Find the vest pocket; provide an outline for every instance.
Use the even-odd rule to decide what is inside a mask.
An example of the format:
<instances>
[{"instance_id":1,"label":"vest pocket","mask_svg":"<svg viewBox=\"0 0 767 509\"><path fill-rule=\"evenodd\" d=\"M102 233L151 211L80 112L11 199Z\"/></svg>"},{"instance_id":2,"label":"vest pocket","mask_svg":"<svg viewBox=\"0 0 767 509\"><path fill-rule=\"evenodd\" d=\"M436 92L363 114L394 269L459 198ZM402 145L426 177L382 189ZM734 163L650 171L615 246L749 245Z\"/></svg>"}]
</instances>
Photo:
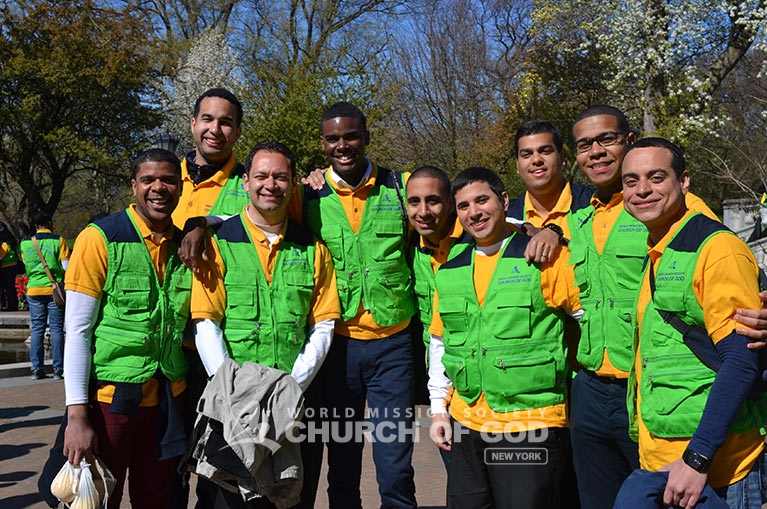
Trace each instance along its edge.
<instances>
[{"instance_id":1,"label":"vest pocket","mask_svg":"<svg viewBox=\"0 0 767 509\"><path fill-rule=\"evenodd\" d=\"M653 371L642 374L641 410L641 416L647 428L654 434L661 437L687 437L693 434L700 421L710 388L715 378L715 373L707 368L687 369L678 369L685 364L677 361L677 369L665 371Z\"/></svg>"},{"instance_id":2,"label":"vest pocket","mask_svg":"<svg viewBox=\"0 0 767 509\"><path fill-rule=\"evenodd\" d=\"M235 285L228 281L227 283L227 296L226 317L236 319L251 319L257 315L258 311L258 298L257 294L258 288L257 284L249 285Z\"/></svg>"},{"instance_id":3,"label":"vest pocket","mask_svg":"<svg viewBox=\"0 0 767 509\"><path fill-rule=\"evenodd\" d=\"M326 245L333 259L334 267L337 271L343 271L345 268L344 259L345 261L345 251L343 234L339 226L330 226L328 227L323 227L321 232L323 241Z\"/></svg>"},{"instance_id":4,"label":"vest pocket","mask_svg":"<svg viewBox=\"0 0 767 509\"><path fill-rule=\"evenodd\" d=\"M443 311L440 316L443 326L443 336L446 347L456 347L463 346L467 340L469 326L466 312L460 311L455 312Z\"/></svg>"},{"instance_id":5,"label":"vest pocket","mask_svg":"<svg viewBox=\"0 0 767 509\"><path fill-rule=\"evenodd\" d=\"M375 242L368 246L360 246L362 250L366 247L370 248L374 260L379 261L397 261L403 252L404 240L403 224L400 219L386 218L377 218L374 229L375 231Z\"/></svg>"},{"instance_id":6,"label":"vest pocket","mask_svg":"<svg viewBox=\"0 0 767 509\"><path fill-rule=\"evenodd\" d=\"M542 407L564 400L563 391L558 386L556 361L552 355L546 352L535 354L505 348L498 352L487 351L482 360L483 385L488 403L494 410L506 412L513 410Z\"/></svg>"},{"instance_id":7,"label":"vest pocket","mask_svg":"<svg viewBox=\"0 0 767 509\"><path fill-rule=\"evenodd\" d=\"M492 327L495 337L499 339L523 339L528 340L532 335L532 297L530 293L516 292L503 292L498 297L499 303L495 314L496 322Z\"/></svg>"},{"instance_id":8,"label":"vest pocket","mask_svg":"<svg viewBox=\"0 0 767 509\"><path fill-rule=\"evenodd\" d=\"M469 366L476 366L476 362L467 362L460 356L445 352L442 358L442 362L446 373L459 395L466 401L471 403L476 400L480 392L480 383L479 374ZM466 352L467 357L470 352Z\"/></svg>"}]
</instances>

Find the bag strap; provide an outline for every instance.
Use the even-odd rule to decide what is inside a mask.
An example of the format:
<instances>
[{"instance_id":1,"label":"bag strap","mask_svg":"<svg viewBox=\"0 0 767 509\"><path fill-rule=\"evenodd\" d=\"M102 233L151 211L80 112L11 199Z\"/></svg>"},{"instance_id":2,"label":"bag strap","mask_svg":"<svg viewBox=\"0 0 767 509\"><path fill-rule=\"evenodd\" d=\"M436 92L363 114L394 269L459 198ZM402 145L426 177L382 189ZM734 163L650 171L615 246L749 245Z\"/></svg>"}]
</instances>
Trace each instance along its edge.
<instances>
[{"instance_id":1,"label":"bag strap","mask_svg":"<svg viewBox=\"0 0 767 509\"><path fill-rule=\"evenodd\" d=\"M34 234L31 238L34 245L38 255L42 263L44 269L52 285L53 284L57 283L53 277L51 272L44 258L42 253L35 235Z\"/></svg>"}]
</instances>

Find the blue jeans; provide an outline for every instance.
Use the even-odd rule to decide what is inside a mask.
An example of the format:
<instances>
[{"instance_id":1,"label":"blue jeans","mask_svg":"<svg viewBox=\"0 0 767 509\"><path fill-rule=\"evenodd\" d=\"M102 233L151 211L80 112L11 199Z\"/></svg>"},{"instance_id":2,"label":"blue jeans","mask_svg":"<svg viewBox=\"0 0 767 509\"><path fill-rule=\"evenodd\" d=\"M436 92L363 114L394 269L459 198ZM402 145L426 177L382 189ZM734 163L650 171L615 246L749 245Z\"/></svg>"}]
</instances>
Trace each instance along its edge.
<instances>
[{"instance_id":1,"label":"blue jeans","mask_svg":"<svg viewBox=\"0 0 767 509\"><path fill-rule=\"evenodd\" d=\"M746 476L742 480L721 488L713 489L710 485L706 485L699 501L695 509L760 509L766 501L764 488L767 477L765 470L765 454L763 453ZM615 509L629 508L636 509L653 509L664 506L662 500L668 478L668 472L651 472L644 470L636 470L625 481L619 492L614 505Z\"/></svg>"},{"instance_id":2,"label":"blue jeans","mask_svg":"<svg viewBox=\"0 0 767 509\"><path fill-rule=\"evenodd\" d=\"M341 427L338 436L348 438L328 441L328 495L330 507L348 509L361 507L360 484L362 457L364 441L355 436L353 440L347 440L356 423L363 421L366 399L370 413L369 422L373 427L372 439L373 455L382 507L416 507L414 473L411 462L413 449L414 421L412 393L413 387L413 360L409 329L385 338L374 340L358 340L335 334L331 348L320 373L323 402L332 424Z\"/></svg>"},{"instance_id":3,"label":"blue jeans","mask_svg":"<svg viewBox=\"0 0 767 509\"><path fill-rule=\"evenodd\" d=\"M737 482L725 487L716 489L717 493L725 499L730 509L761 509L762 505L767 502L767 451L761 454L754 465L745 478Z\"/></svg>"},{"instance_id":4,"label":"blue jeans","mask_svg":"<svg viewBox=\"0 0 767 509\"><path fill-rule=\"evenodd\" d=\"M628 416L626 404L626 380L611 380L596 376L592 371L581 370L573 380L571 385L570 430L573 458L581 505L583 508L604 509L610 508L623 482L634 470L639 468L638 445L628 435Z\"/></svg>"},{"instance_id":5,"label":"blue jeans","mask_svg":"<svg viewBox=\"0 0 767 509\"><path fill-rule=\"evenodd\" d=\"M47 324L50 328L53 363L54 371L63 372L64 334L64 310L57 307L53 301L52 296L28 296L28 301L31 323L30 359L33 371L44 370L44 336Z\"/></svg>"}]
</instances>

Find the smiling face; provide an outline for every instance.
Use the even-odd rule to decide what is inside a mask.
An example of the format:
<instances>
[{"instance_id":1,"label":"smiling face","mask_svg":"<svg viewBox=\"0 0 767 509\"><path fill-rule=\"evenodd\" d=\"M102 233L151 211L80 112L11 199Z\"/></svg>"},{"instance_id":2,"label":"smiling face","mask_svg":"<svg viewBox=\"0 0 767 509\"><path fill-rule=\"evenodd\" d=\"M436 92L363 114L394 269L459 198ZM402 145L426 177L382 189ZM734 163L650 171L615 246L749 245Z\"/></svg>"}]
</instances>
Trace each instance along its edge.
<instances>
[{"instance_id":1,"label":"smiling face","mask_svg":"<svg viewBox=\"0 0 767 509\"><path fill-rule=\"evenodd\" d=\"M181 191L181 179L173 164L166 162L148 162L141 163L136 172L135 178L131 180L133 192L136 202L136 211L153 232L164 232L172 225L171 215L178 203Z\"/></svg>"},{"instance_id":2,"label":"smiling face","mask_svg":"<svg viewBox=\"0 0 767 509\"><path fill-rule=\"evenodd\" d=\"M455 195L456 209L458 217L464 229L475 239L478 246L489 246L504 239L510 233L505 219L509 201L507 193L503 192L500 199L493 191L488 183L484 181L474 181L459 189Z\"/></svg>"},{"instance_id":3,"label":"smiling face","mask_svg":"<svg viewBox=\"0 0 767 509\"><path fill-rule=\"evenodd\" d=\"M200 164L224 164L230 157L234 146L241 134L241 129L237 124L237 109L234 104L221 97L206 97L201 101L198 115L190 121L193 138L197 153L195 163Z\"/></svg>"},{"instance_id":4,"label":"smiling face","mask_svg":"<svg viewBox=\"0 0 767 509\"><path fill-rule=\"evenodd\" d=\"M621 175L620 170L627 145L633 143L634 139L633 133L622 134L618 143L604 147L594 140L590 145L589 149L576 155L576 159L581 170L598 190L601 197L608 197L621 190ZM611 115L597 115L584 118L573 126L573 134L576 145L583 140L596 138L604 133L615 132L620 132L619 122L617 118Z\"/></svg>"},{"instance_id":5,"label":"smiling face","mask_svg":"<svg viewBox=\"0 0 767 509\"><path fill-rule=\"evenodd\" d=\"M243 186L250 196L249 210L253 219L257 222L273 225L281 222L285 219L287 207L295 185L295 181L288 158L282 154L261 150L254 155L249 171L244 175Z\"/></svg>"},{"instance_id":6,"label":"smiling face","mask_svg":"<svg viewBox=\"0 0 767 509\"><path fill-rule=\"evenodd\" d=\"M365 148L369 141L369 134L362 124L361 119L350 117L337 117L326 120L321 123L322 134L321 138L322 148L335 172L352 185L356 184L362 177L366 169Z\"/></svg>"},{"instance_id":7,"label":"smiling face","mask_svg":"<svg viewBox=\"0 0 767 509\"><path fill-rule=\"evenodd\" d=\"M689 188L690 179L686 169L678 179L672 167L672 154L668 150L658 147L633 148L626 156L623 162L622 176L624 192L624 205L627 212L643 223L648 229L652 243L658 242L676 221L682 217L686 210L684 196Z\"/></svg>"},{"instance_id":8,"label":"smiling face","mask_svg":"<svg viewBox=\"0 0 767 509\"><path fill-rule=\"evenodd\" d=\"M565 161L564 153L557 151L553 134L548 132L521 137L517 142L518 146L517 155L517 171L527 190L533 194L539 194L560 193L564 185L563 169Z\"/></svg>"},{"instance_id":9,"label":"smiling face","mask_svg":"<svg viewBox=\"0 0 767 509\"><path fill-rule=\"evenodd\" d=\"M433 245L437 245L441 239L448 235L448 229L452 226L451 215L455 212L449 189L444 189L439 179L431 177L410 178L407 182L406 190L407 210L411 226L417 233L425 238Z\"/></svg>"}]
</instances>

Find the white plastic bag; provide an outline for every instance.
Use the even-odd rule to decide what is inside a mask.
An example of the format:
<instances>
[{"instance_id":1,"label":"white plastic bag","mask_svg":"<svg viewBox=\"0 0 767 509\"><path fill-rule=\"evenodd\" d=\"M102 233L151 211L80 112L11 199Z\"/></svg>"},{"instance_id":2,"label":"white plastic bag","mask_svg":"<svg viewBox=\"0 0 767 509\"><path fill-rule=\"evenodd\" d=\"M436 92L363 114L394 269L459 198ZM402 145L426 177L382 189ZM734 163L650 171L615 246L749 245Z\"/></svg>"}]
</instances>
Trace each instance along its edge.
<instances>
[{"instance_id":1,"label":"white plastic bag","mask_svg":"<svg viewBox=\"0 0 767 509\"><path fill-rule=\"evenodd\" d=\"M70 505L70 509L99 509L100 505L100 499L99 494L94 483L92 474L90 469L90 465L83 459L80 464L81 470L78 489L75 497Z\"/></svg>"},{"instance_id":2,"label":"white plastic bag","mask_svg":"<svg viewBox=\"0 0 767 509\"><path fill-rule=\"evenodd\" d=\"M66 461L54 479L51 485L51 493L63 503L68 504L74 500L77 494L79 479L81 471L80 467L75 466Z\"/></svg>"}]
</instances>

